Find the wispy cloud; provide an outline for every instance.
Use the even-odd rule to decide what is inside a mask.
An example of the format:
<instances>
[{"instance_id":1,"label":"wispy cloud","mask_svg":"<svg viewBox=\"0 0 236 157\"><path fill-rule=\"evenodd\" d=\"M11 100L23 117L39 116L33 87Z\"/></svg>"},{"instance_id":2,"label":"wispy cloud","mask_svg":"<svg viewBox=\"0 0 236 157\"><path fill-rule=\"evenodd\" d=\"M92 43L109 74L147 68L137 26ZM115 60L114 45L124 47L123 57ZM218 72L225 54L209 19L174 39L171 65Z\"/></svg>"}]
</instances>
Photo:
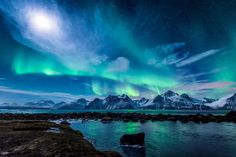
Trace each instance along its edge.
<instances>
[{"instance_id":1,"label":"wispy cloud","mask_svg":"<svg viewBox=\"0 0 236 157\"><path fill-rule=\"evenodd\" d=\"M175 65L178 67L181 67L194 63L203 59L210 56L215 54L221 51L220 49L211 49L213 50L209 50L205 52L195 55L187 59L182 61Z\"/></svg>"},{"instance_id":2,"label":"wispy cloud","mask_svg":"<svg viewBox=\"0 0 236 157\"><path fill-rule=\"evenodd\" d=\"M226 69L227 68L215 68L217 69L213 69L209 71L202 72L189 74L182 76L182 78L187 79L189 79L198 77L202 76L209 75L217 73Z\"/></svg>"},{"instance_id":3,"label":"wispy cloud","mask_svg":"<svg viewBox=\"0 0 236 157\"><path fill-rule=\"evenodd\" d=\"M59 92L44 92L38 91L40 92L30 91L18 89L15 89L4 86L0 86L0 92L10 93L17 94L29 95L34 96L47 97L51 98L49 97L56 98L54 97L58 98L73 99L78 99L78 96L76 95L71 94L67 93Z\"/></svg>"},{"instance_id":4,"label":"wispy cloud","mask_svg":"<svg viewBox=\"0 0 236 157\"><path fill-rule=\"evenodd\" d=\"M163 65L170 65L175 64L183 60L188 57L189 53L186 48L186 43L182 42L178 42L176 43L172 43L165 45L159 45L153 48L147 48L144 53L147 58L147 64L149 65L153 65L157 68Z\"/></svg>"},{"instance_id":5,"label":"wispy cloud","mask_svg":"<svg viewBox=\"0 0 236 157\"><path fill-rule=\"evenodd\" d=\"M7 79L5 78L0 78L0 81L3 80Z\"/></svg>"},{"instance_id":6,"label":"wispy cloud","mask_svg":"<svg viewBox=\"0 0 236 157\"><path fill-rule=\"evenodd\" d=\"M202 83L197 83L189 84L177 87L178 90L189 90L189 91L204 90L210 89L223 88L228 87L235 84L235 82L227 82L220 81L216 82L212 82Z\"/></svg>"}]
</instances>

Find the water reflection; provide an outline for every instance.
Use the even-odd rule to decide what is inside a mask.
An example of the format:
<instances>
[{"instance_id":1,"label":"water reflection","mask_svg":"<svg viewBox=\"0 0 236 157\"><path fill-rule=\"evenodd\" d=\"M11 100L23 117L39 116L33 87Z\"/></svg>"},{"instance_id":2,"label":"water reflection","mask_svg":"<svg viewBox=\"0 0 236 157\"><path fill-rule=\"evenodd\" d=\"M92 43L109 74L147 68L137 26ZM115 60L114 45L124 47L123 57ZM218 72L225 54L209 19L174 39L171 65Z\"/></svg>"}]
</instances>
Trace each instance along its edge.
<instances>
[{"instance_id":1,"label":"water reflection","mask_svg":"<svg viewBox=\"0 0 236 157\"><path fill-rule=\"evenodd\" d=\"M145 153L145 147L133 147L121 146L121 147L123 154L124 154L129 157L145 157L146 156Z\"/></svg>"},{"instance_id":2,"label":"water reflection","mask_svg":"<svg viewBox=\"0 0 236 157\"><path fill-rule=\"evenodd\" d=\"M143 124L136 122L130 122L126 123L119 121L108 123L103 123L99 121L89 121L82 123L79 121L72 121L71 125L74 129L79 130L87 137L97 140L96 141L95 145L97 149L105 151L106 150L115 150L121 153L125 157L137 157L141 156L150 157L171 156L192 157L206 157L210 156L219 157L235 157L236 151L236 124L230 123L215 123L199 124L191 123L184 124L180 122L152 122L150 121ZM122 135L127 134L139 133L140 132L145 132L145 148L141 149L132 148L128 147L121 147L119 142Z\"/></svg>"}]
</instances>

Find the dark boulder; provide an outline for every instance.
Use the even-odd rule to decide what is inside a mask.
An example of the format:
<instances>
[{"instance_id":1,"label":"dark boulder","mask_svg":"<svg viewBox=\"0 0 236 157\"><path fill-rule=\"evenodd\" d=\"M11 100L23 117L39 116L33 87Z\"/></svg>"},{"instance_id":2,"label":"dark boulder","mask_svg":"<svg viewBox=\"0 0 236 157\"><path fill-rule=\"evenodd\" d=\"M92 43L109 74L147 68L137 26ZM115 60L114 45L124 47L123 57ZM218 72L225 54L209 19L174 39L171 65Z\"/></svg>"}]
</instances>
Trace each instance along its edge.
<instances>
[{"instance_id":1,"label":"dark boulder","mask_svg":"<svg viewBox=\"0 0 236 157\"><path fill-rule=\"evenodd\" d=\"M110 117L103 117L101 120L101 122L110 122L114 120Z\"/></svg>"},{"instance_id":2,"label":"dark boulder","mask_svg":"<svg viewBox=\"0 0 236 157\"><path fill-rule=\"evenodd\" d=\"M61 121L60 124L66 125L70 125L70 123L68 121L64 120L65 121Z\"/></svg>"},{"instance_id":3,"label":"dark boulder","mask_svg":"<svg viewBox=\"0 0 236 157\"><path fill-rule=\"evenodd\" d=\"M226 120L231 121L236 121L236 111L231 111L225 115Z\"/></svg>"},{"instance_id":4,"label":"dark boulder","mask_svg":"<svg viewBox=\"0 0 236 157\"><path fill-rule=\"evenodd\" d=\"M143 146L144 144L145 133L143 131L142 133L134 134L127 134L123 135L120 139L120 144L123 145L138 145Z\"/></svg>"}]
</instances>

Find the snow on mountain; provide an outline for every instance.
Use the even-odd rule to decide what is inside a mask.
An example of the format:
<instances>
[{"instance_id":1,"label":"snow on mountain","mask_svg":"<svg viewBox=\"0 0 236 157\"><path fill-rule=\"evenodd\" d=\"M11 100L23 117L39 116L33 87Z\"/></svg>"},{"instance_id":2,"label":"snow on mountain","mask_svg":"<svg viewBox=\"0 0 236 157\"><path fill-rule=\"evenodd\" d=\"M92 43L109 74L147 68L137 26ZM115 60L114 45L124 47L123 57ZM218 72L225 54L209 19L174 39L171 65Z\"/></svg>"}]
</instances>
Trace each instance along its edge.
<instances>
[{"instance_id":1,"label":"snow on mountain","mask_svg":"<svg viewBox=\"0 0 236 157\"><path fill-rule=\"evenodd\" d=\"M187 109L196 108L196 107L200 108L200 107L203 103L204 102L198 99L194 98L193 98L186 94L182 94L180 96L179 94L169 90L170 91L165 92L164 94L158 95L153 99L152 103L149 103L149 105L145 105L144 108L153 109L158 109L156 108L163 109Z\"/></svg>"},{"instance_id":2,"label":"snow on mountain","mask_svg":"<svg viewBox=\"0 0 236 157\"><path fill-rule=\"evenodd\" d=\"M83 98L78 99L77 101L69 103L68 104L64 102L60 102L62 103L57 105L59 106L58 109L84 109L86 105L87 106L89 102L89 101Z\"/></svg>"},{"instance_id":3,"label":"snow on mountain","mask_svg":"<svg viewBox=\"0 0 236 157\"><path fill-rule=\"evenodd\" d=\"M203 98L203 100L196 99L186 94L179 94L169 90L163 94L157 95L154 99L150 99L142 98L137 100L133 100L128 96L124 94L122 95L109 95L104 99L96 98L91 101L81 98L75 101L69 103L65 102L55 103L50 100L42 100L35 102L30 102L23 105L4 103L0 105L0 108L26 108L37 109L41 108L48 109L82 109L98 110L100 109L105 110L105 109L109 110L122 109L194 109L198 110L205 109L219 109L236 110L236 92L234 95L230 95L223 97L219 100L207 98Z\"/></svg>"},{"instance_id":4,"label":"snow on mountain","mask_svg":"<svg viewBox=\"0 0 236 157\"><path fill-rule=\"evenodd\" d=\"M135 102L130 98L126 95L122 94L124 95L112 96L114 95L109 95L109 96L105 98L104 103L104 108L107 109L111 110L112 109L132 109L136 108Z\"/></svg>"},{"instance_id":5,"label":"snow on mountain","mask_svg":"<svg viewBox=\"0 0 236 157\"><path fill-rule=\"evenodd\" d=\"M205 105L209 106L216 109L219 108L234 110L236 109L235 106L236 108L236 93L234 94L228 95L223 97L218 100L211 103L206 103Z\"/></svg>"},{"instance_id":6,"label":"snow on mountain","mask_svg":"<svg viewBox=\"0 0 236 157\"><path fill-rule=\"evenodd\" d=\"M137 103L139 107L143 107L148 106L152 104L152 100L148 99L147 99L143 97L144 98L139 99L141 100L136 100L136 104Z\"/></svg>"},{"instance_id":7,"label":"snow on mountain","mask_svg":"<svg viewBox=\"0 0 236 157\"><path fill-rule=\"evenodd\" d=\"M217 99L208 98L204 97L203 100L204 103L211 103L217 101Z\"/></svg>"},{"instance_id":8,"label":"snow on mountain","mask_svg":"<svg viewBox=\"0 0 236 157\"><path fill-rule=\"evenodd\" d=\"M103 100L104 99L95 98L95 99L88 103L88 105L86 105L84 109L104 109Z\"/></svg>"}]
</instances>

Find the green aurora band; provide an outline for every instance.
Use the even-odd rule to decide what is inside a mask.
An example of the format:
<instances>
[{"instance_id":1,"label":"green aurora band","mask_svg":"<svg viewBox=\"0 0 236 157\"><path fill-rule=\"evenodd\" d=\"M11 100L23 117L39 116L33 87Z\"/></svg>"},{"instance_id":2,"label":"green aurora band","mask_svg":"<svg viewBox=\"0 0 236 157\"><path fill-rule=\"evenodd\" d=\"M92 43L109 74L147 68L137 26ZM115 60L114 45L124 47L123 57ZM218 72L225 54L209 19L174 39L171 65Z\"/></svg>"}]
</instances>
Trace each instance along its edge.
<instances>
[{"instance_id":1,"label":"green aurora band","mask_svg":"<svg viewBox=\"0 0 236 157\"><path fill-rule=\"evenodd\" d=\"M65 46L57 45L58 40L60 44L68 40L64 40L56 39L55 44L52 36L33 36L29 39L23 35L33 32L24 31L28 28L22 27L21 23L28 22L26 18L20 17L20 22L14 19L8 20L14 23L20 23L18 27L11 27L17 30L10 31L11 36L17 44L21 44L22 48L14 49L11 53L14 57L10 60L12 71L16 75L39 74L49 77L60 76L89 77L88 86L90 87L92 94L103 96L112 93L121 95L126 94L133 97L138 97L143 96L143 93L154 94L158 94L169 89L182 93L196 94L194 90L177 88L182 86L202 82L236 82L236 71L235 67L236 49L236 30L234 25L226 24L230 38L231 44L224 46L210 43L207 33L206 24L210 20L198 19L190 18L184 19L178 14L178 21L169 17L174 16L175 12L170 7L170 13L166 15L166 12L162 13L157 11L158 5L152 7L152 4L141 2L134 7L135 11L131 13L122 11L112 0L110 3L99 3L69 14L62 9L58 10L62 18L67 17L68 20L63 21L63 31L68 29L70 31L65 31L66 37L68 36L69 45L84 45L83 49L76 50L79 46L69 52L66 59L59 51ZM168 53L163 53L157 47L175 43L186 43L187 51L191 51L190 56L175 58L176 53L185 53L185 50ZM84 69L79 67L84 63L78 58L91 51L98 56L105 55L108 59L98 64L90 64ZM210 55L202 59L182 67L177 66L178 61L183 61L180 59L188 59L211 49L224 49L221 53ZM129 67L123 71L109 71L109 65L119 57L126 58L129 62ZM220 88L214 88L214 91L209 90L209 96L213 97L219 93L226 93L233 85ZM6 14L12 11L15 18L20 13L16 10L2 10L3 4L0 9ZM188 80L183 76L190 74L190 75L201 74ZM165 32L172 29L171 33L179 32L183 37ZM223 69L218 72L207 74L206 73L215 69ZM154 58L155 65L147 63ZM164 59L168 58L172 61L164 63ZM158 19L157 13L160 13L160 22ZM218 18L221 14L213 14ZM223 25L225 18L221 17ZM40 43L46 43L44 48ZM171 28L166 26L170 22ZM162 29L164 33L157 32ZM16 32L21 32L18 34L13 34ZM201 48L196 50L196 46ZM19 1L18 5L23 4ZM144 8L143 4L147 4ZM207 42L207 46L203 45ZM45 1L46 4L51 4ZM217 37L216 35L210 38ZM176 27L174 26L179 22Z\"/></svg>"}]
</instances>

